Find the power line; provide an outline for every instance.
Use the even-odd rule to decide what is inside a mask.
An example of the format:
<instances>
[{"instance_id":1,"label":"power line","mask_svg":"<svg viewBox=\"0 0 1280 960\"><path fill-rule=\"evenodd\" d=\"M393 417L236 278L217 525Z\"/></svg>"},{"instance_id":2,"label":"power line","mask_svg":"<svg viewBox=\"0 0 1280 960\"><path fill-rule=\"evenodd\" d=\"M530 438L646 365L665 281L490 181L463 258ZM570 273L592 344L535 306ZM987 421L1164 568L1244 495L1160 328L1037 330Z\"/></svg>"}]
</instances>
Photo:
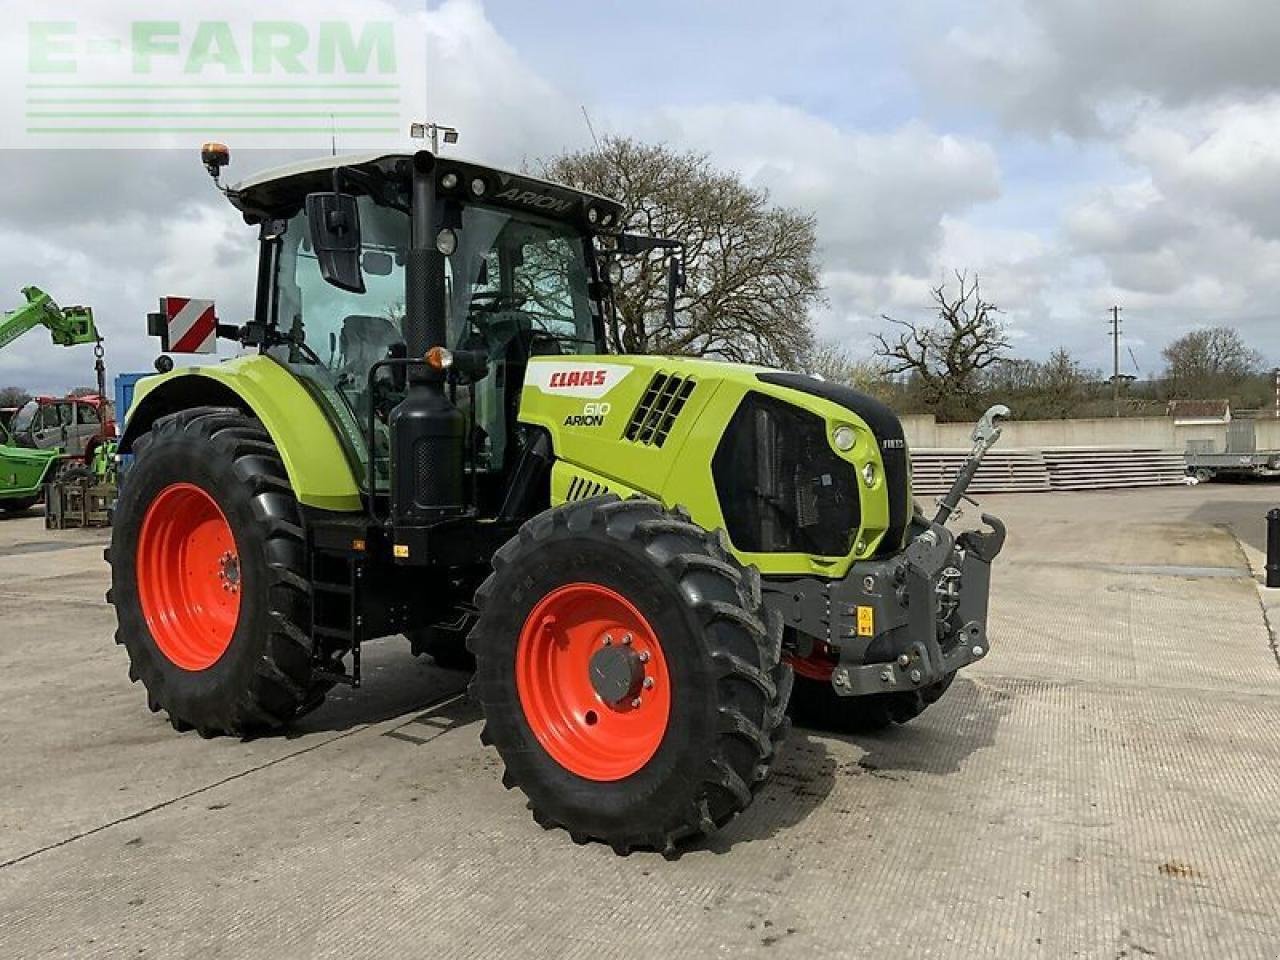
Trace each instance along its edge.
<instances>
[{"instance_id":1,"label":"power line","mask_svg":"<svg viewBox=\"0 0 1280 960\"><path fill-rule=\"evenodd\" d=\"M584 118L586 125L595 145L597 152L600 148L600 143L591 121L585 105L579 105Z\"/></svg>"}]
</instances>

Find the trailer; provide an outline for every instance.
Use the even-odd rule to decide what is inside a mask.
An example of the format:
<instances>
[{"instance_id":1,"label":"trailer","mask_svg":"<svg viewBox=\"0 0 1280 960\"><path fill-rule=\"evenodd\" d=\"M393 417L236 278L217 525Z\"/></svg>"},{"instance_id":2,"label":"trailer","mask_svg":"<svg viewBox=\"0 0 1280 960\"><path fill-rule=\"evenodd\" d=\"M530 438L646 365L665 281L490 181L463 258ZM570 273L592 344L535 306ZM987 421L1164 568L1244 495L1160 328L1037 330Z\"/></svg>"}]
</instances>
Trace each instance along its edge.
<instances>
[{"instance_id":1,"label":"trailer","mask_svg":"<svg viewBox=\"0 0 1280 960\"><path fill-rule=\"evenodd\" d=\"M1258 450L1255 420L1237 417L1226 424L1225 450L1218 450L1216 440L1208 439L1188 441L1185 455L1187 475L1200 482L1207 482L1221 476L1250 477L1280 477L1280 450Z\"/></svg>"},{"instance_id":2,"label":"trailer","mask_svg":"<svg viewBox=\"0 0 1280 960\"><path fill-rule=\"evenodd\" d=\"M1200 482L1207 482L1220 476L1257 477L1266 478L1280 476L1280 451L1259 451L1236 453L1195 452L1188 450L1186 454L1186 473Z\"/></svg>"}]
</instances>

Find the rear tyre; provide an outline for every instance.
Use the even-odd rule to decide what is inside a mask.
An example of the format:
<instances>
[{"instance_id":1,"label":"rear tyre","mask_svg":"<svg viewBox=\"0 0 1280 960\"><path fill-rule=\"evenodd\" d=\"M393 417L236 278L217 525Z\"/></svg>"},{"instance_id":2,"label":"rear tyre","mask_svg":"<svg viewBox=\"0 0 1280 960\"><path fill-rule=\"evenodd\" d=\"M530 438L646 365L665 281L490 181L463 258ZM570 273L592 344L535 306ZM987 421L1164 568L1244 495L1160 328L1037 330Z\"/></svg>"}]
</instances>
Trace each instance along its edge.
<instances>
[{"instance_id":1,"label":"rear tyre","mask_svg":"<svg viewBox=\"0 0 1280 960\"><path fill-rule=\"evenodd\" d=\"M129 652L131 681L143 681L151 710L166 710L176 730L195 729L203 736L226 734L244 735L281 726L322 699L326 687L313 680L308 634L310 593L300 512L277 450L260 424L233 408L197 408L161 419L134 443L136 460L117 506L110 551L113 584L107 599L117 607L117 640Z\"/></svg>"},{"instance_id":2,"label":"rear tyre","mask_svg":"<svg viewBox=\"0 0 1280 960\"><path fill-rule=\"evenodd\" d=\"M792 661L796 674L795 688L790 702L792 719L799 725L810 729L842 733L866 733L884 729L895 723L904 724L914 719L946 692L955 677L954 671L936 683L918 690L853 697L841 696L835 693L830 680L833 664L813 658L800 661Z\"/></svg>"},{"instance_id":3,"label":"rear tyre","mask_svg":"<svg viewBox=\"0 0 1280 960\"><path fill-rule=\"evenodd\" d=\"M494 556L494 572L476 594L481 614L468 642L478 662L471 692L485 713L482 741L496 747L505 764L504 786L518 787L528 796L535 819L546 828L563 827L576 842L604 841L620 854L642 846L674 855L679 842L717 829L745 809L767 778L787 728L785 711L792 673L781 661L781 619L765 617L756 571L740 566L718 538L652 500L606 496L566 504L535 517Z\"/></svg>"},{"instance_id":4,"label":"rear tyre","mask_svg":"<svg viewBox=\"0 0 1280 960\"><path fill-rule=\"evenodd\" d=\"M39 502L39 496L33 496L17 499L6 499L0 500L0 511L7 513L16 513L25 512Z\"/></svg>"}]
</instances>

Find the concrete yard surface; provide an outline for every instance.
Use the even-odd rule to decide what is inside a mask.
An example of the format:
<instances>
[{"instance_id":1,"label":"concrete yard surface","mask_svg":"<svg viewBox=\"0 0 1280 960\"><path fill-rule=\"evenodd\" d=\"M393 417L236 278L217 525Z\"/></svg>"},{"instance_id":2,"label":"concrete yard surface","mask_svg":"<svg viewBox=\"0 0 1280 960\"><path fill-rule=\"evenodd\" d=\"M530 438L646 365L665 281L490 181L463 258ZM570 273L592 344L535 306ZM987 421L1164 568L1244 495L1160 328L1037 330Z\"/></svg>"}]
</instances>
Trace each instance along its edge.
<instances>
[{"instance_id":1,"label":"concrete yard surface","mask_svg":"<svg viewBox=\"0 0 1280 960\"><path fill-rule=\"evenodd\" d=\"M946 697L910 725L855 738L796 729L771 782L745 815L674 862L646 852L624 857L537 827L518 792L503 790L498 756L478 743L479 714L463 693L467 678L412 657L404 640L384 640L366 649L364 690L340 692L285 734L246 742L176 733L127 676L126 655L113 643L102 533L46 533L37 514L0 521L0 957L746 957L1280 957L1280 667L1266 617L1273 600L1258 584L1265 512L1280 496L1280 486L1215 484L1152 490L986 497L983 508L1006 519L1011 537L993 578L990 657L960 675Z\"/></svg>"}]
</instances>

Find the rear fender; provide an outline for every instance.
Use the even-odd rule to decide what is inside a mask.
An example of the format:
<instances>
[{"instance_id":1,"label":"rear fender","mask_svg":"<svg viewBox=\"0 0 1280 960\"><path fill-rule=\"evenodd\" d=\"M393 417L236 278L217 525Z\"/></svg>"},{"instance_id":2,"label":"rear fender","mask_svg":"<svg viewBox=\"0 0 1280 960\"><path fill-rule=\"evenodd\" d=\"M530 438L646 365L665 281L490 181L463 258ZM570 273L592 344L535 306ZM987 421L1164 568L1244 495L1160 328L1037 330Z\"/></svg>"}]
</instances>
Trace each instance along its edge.
<instances>
[{"instance_id":1,"label":"rear fender","mask_svg":"<svg viewBox=\"0 0 1280 960\"><path fill-rule=\"evenodd\" d=\"M292 487L300 503L320 509L349 512L364 509L359 485L335 429L315 399L291 372L268 356L254 355L212 366L181 369L138 381L119 449L123 455L131 452L134 441L161 417L197 406L232 406L257 418L271 437L283 460Z\"/></svg>"}]
</instances>

